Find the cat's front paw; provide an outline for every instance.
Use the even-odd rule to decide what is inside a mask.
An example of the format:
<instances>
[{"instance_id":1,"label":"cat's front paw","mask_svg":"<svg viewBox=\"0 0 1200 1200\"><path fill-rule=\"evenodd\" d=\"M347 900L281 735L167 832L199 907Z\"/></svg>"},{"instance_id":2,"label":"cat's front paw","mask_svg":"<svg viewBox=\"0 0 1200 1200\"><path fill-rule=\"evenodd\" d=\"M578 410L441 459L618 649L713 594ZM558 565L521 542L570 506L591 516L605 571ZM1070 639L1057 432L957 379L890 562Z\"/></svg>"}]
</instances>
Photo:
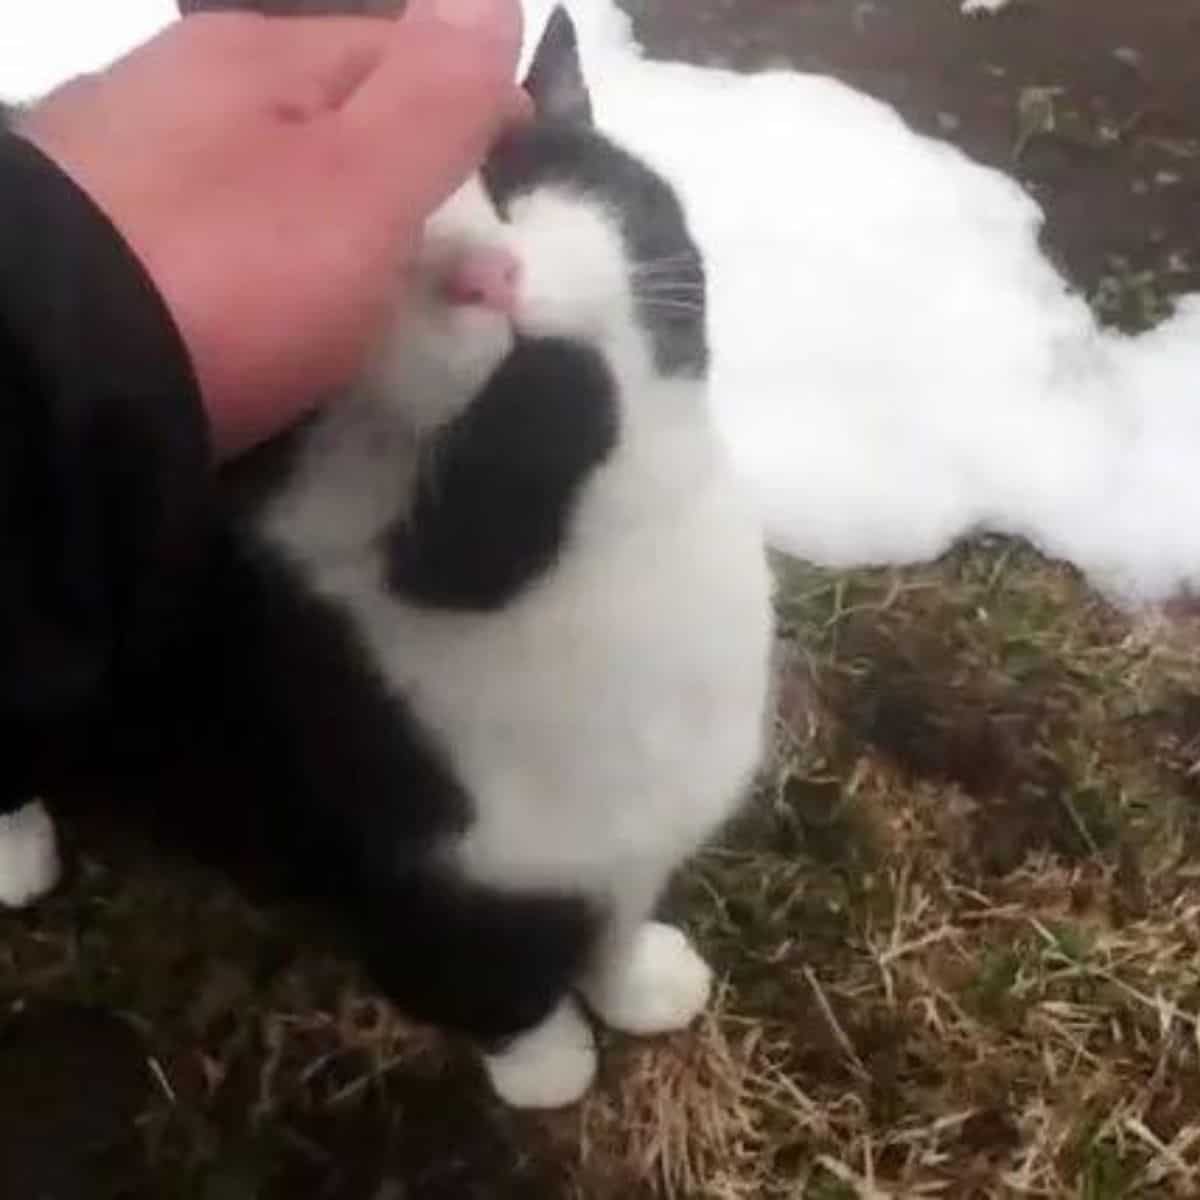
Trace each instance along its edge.
<instances>
[{"instance_id":1,"label":"cat's front paw","mask_svg":"<svg viewBox=\"0 0 1200 1200\"><path fill-rule=\"evenodd\" d=\"M610 1027L630 1034L646 1036L684 1029L705 1009L711 989L713 973L682 932L672 926L657 922L646 922L639 928L633 944L619 960L606 964L585 985L583 993L596 1015Z\"/></svg>"},{"instance_id":2,"label":"cat's front paw","mask_svg":"<svg viewBox=\"0 0 1200 1200\"><path fill-rule=\"evenodd\" d=\"M40 801L34 801L13 812L0 814L0 907L19 908L28 905L53 889L60 877L60 866L54 825L48 812Z\"/></svg>"},{"instance_id":3,"label":"cat's front paw","mask_svg":"<svg viewBox=\"0 0 1200 1200\"><path fill-rule=\"evenodd\" d=\"M581 1099L589 1088L596 1074L597 1056L593 1031L575 1001L565 1000L543 1024L513 1040L501 1052L485 1056L484 1063L493 1087L500 1098L513 1107L527 1109L551 1109L565 1107Z\"/></svg>"}]
</instances>

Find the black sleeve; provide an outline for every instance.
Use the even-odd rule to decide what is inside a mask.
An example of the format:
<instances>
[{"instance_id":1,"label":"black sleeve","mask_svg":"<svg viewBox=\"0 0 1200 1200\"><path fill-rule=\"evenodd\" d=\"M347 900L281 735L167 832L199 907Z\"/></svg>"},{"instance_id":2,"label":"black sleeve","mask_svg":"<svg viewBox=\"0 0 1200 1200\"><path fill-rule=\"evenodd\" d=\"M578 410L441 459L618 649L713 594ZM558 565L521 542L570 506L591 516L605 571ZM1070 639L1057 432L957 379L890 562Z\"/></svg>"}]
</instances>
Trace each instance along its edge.
<instances>
[{"instance_id":1,"label":"black sleeve","mask_svg":"<svg viewBox=\"0 0 1200 1200\"><path fill-rule=\"evenodd\" d=\"M202 559L211 521L210 457L206 424L187 351L160 296L129 247L98 207L57 167L29 143L0 128L0 726L0 745L11 740L11 730L75 717L103 702L116 680L153 662L173 635Z\"/></svg>"}]
</instances>

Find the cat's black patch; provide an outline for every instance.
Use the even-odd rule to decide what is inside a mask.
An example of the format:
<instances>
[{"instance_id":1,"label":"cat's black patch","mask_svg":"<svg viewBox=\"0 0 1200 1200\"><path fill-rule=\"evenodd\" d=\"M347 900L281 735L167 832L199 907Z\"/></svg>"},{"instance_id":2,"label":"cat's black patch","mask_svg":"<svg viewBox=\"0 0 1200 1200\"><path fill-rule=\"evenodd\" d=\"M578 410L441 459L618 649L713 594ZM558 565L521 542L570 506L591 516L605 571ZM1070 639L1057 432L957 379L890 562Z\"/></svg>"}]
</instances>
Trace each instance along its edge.
<instances>
[{"instance_id":1,"label":"cat's black patch","mask_svg":"<svg viewBox=\"0 0 1200 1200\"><path fill-rule=\"evenodd\" d=\"M519 342L472 404L440 433L418 481L411 512L391 529L386 540L387 580L392 590L422 605L483 611L501 607L548 569L562 546L576 498L587 477L613 450L619 429L614 381L599 352L583 345L558 339L532 339Z\"/></svg>"},{"instance_id":2,"label":"cat's black patch","mask_svg":"<svg viewBox=\"0 0 1200 1200\"><path fill-rule=\"evenodd\" d=\"M365 654L347 617L307 592L298 577L280 561L262 553L240 568L252 595L241 647L222 689L240 693L237 739L245 756L254 758L274 834L287 849L287 862L305 899L320 899L338 917L342 932L386 994L409 1016L490 1040L526 1030L542 1020L567 991L589 952L597 916L583 898L548 894L511 895L461 879L440 853L449 835L460 833L473 821L473 807L444 758L423 731L402 699L391 693ZM245 681L236 678L249 658Z\"/></svg>"},{"instance_id":3,"label":"cat's black patch","mask_svg":"<svg viewBox=\"0 0 1200 1200\"><path fill-rule=\"evenodd\" d=\"M594 131L572 124L543 122L516 131L501 141L483 167L483 181L500 214L506 214L514 198L544 186L557 186L594 199L617 217L636 274L632 282L640 322L650 339L656 366L665 375L703 376L709 361L706 321L706 279L702 256L689 232L684 211L672 188L654 171Z\"/></svg>"},{"instance_id":4,"label":"cat's black patch","mask_svg":"<svg viewBox=\"0 0 1200 1200\"><path fill-rule=\"evenodd\" d=\"M310 590L297 568L252 536L230 536L204 595L194 598L200 615L158 678L144 681L140 695L124 697L119 718L105 738L108 774L121 778L118 815L156 834L161 842L221 869L257 899L299 904L361 961L382 991L406 1014L490 1042L525 1031L545 1018L578 978L602 916L581 896L544 892L512 893L469 882L455 870L445 851L474 821L473 803L440 750L375 668L348 615Z\"/></svg>"},{"instance_id":5,"label":"cat's black patch","mask_svg":"<svg viewBox=\"0 0 1200 1200\"><path fill-rule=\"evenodd\" d=\"M565 187L595 199L617 216L635 270L633 285L640 323L650 338L657 368L665 374L704 375L709 361L706 322L706 280L702 256L689 231L684 211L673 189L655 171L593 130L593 110L584 77L574 23L560 5L552 13L523 85L535 103L538 121L503 138L483 167L483 181L498 211L504 215L515 197L546 185Z\"/></svg>"},{"instance_id":6,"label":"cat's black patch","mask_svg":"<svg viewBox=\"0 0 1200 1200\"><path fill-rule=\"evenodd\" d=\"M409 1016L471 1035L485 1046L494 1047L541 1024L577 983L590 958L604 915L581 896L508 892L476 884L431 867L403 877L383 892L368 897L354 928L365 963L380 986Z\"/></svg>"}]
</instances>

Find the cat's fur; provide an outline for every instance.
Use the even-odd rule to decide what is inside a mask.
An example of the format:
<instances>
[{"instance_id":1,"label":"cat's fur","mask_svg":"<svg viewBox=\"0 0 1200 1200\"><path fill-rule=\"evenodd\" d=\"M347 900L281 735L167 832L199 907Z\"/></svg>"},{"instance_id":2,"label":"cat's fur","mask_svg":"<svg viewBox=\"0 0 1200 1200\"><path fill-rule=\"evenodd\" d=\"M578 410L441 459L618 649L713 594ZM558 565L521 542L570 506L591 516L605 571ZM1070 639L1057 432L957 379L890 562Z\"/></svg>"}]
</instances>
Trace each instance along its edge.
<instances>
[{"instance_id":1,"label":"cat's fur","mask_svg":"<svg viewBox=\"0 0 1200 1200\"><path fill-rule=\"evenodd\" d=\"M297 892L326 902L382 987L404 1011L478 1038L494 1085L512 1104L546 1106L575 1100L593 1077L596 1051L577 996L604 1022L637 1034L683 1027L705 1004L710 972L680 933L648 919L669 875L735 808L758 761L764 725L770 634L767 570L760 536L709 421L703 267L677 200L664 180L594 131L570 18L556 11L528 78L540 120L500 145L482 174L432 219L401 320L359 386L304 429L242 469L244 530L232 535L188 649L203 708L220 709L219 737L257 772L254 804L210 799L204 819L160 805L161 824L225 862L253 842L273 852ZM515 321L482 307L448 306L439 288L453 256L490 243L508 248L523 268ZM36 888L5 864L22 836L45 855L46 826L28 812L0 827L0 899L23 903Z\"/></svg>"}]
</instances>

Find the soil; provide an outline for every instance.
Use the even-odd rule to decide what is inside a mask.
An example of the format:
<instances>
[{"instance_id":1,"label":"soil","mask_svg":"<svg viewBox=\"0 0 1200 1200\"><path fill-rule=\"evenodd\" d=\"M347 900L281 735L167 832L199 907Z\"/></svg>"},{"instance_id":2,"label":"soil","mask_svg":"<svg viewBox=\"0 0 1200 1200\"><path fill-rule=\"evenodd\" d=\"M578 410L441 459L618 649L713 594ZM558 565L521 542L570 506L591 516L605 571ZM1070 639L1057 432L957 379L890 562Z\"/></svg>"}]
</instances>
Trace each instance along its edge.
<instances>
[{"instance_id":1,"label":"soil","mask_svg":"<svg viewBox=\"0 0 1200 1200\"><path fill-rule=\"evenodd\" d=\"M975 159L1013 173L1043 205L1047 215L1045 245L1073 282L1093 296L1107 278L1135 287L1140 273L1153 272L1157 290L1168 293L1200 289L1200 103L1195 86L1200 50L1200 6L1175 0L1018 0L994 16L963 17L955 0L725 0L627 0L641 40L651 55L750 70L781 66L832 75L893 105L915 129L954 142ZM1032 136L1023 136L1022 108L1038 108L1038 94L1028 89L1058 89ZM1120 313L1129 324L1143 324L1141 312Z\"/></svg>"}]
</instances>

